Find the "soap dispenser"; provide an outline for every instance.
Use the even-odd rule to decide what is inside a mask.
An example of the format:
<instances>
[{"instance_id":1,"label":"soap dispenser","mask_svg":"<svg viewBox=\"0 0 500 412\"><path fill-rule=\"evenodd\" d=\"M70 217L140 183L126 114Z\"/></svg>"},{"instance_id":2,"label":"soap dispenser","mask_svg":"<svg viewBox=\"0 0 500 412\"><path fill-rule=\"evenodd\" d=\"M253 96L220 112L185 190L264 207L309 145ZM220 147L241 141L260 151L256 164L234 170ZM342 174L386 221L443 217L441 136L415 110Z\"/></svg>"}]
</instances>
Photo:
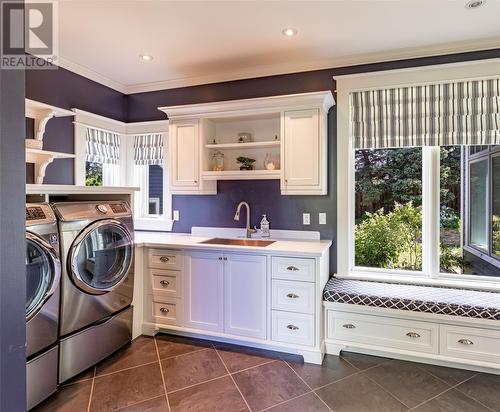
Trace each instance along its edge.
<instances>
[{"instance_id":1,"label":"soap dispenser","mask_svg":"<svg viewBox=\"0 0 500 412\"><path fill-rule=\"evenodd\" d=\"M260 223L261 235L263 237L270 237L270 225L268 220L267 219L266 214L263 214L263 215L262 219Z\"/></svg>"}]
</instances>

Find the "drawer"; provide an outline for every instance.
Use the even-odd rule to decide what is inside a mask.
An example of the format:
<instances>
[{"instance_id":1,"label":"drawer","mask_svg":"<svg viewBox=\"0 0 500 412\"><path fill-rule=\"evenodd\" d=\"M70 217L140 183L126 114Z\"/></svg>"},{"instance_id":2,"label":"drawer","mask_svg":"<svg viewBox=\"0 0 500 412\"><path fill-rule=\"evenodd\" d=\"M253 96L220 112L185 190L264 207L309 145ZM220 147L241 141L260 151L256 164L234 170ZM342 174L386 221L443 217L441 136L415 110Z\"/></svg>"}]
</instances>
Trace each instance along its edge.
<instances>
[{"instance_id":1,"label":"drawer","mask_svg":"<svg viewBox=\"0 0 500 412\"><path fill-rule=\"evenodd\" d=\"M314 346L314 315L276 311L272 310L272 340L280 342L302 345Z\"/></svg>"},{"instance_id":2,"label":"drawer","mask_svg":"<svg viewBox=\"0 0 500 412\"><path fill-rule=\"evenodd\" d=\"M149 267L153 268L164 269L175 269L179 270L183 268L183 255L179 251L167 250L163 250L149 249Z\"/></svg>"},{"instance_id":3,"label":"drawer","mask_svg":"<svg viewBox=\"0 0 500 412\"><path fill-rule=\"evenodd\" d=\"M300 258L272 257L272 278L275 279L292 280L314 282L315 280L315 259Z\"/></svg>"},{"instance_id":4,"label":"drawer","mask_svg":"<svg viewBox=\"0 0 500 412\"><path fill-rule=\"evenodd\" d=\"M441 325L440 333L441 345L441 354L447 356L500 364L500 331L445 325Z\"/></svg>"},{"instance_id":5,"label":"drawer","mask_svg":"<svg viewBox=\"0 0 500 412\"><path fill-rule=\"evenodd\" d=\"M152 284L153 294L168 297L182 297L182 279L180 271L174 271L158 269L150 269L151 279Z\"/></svg>"},{"instance_id":6,"label":"drawer","mask_svg":"<svg viewBox=\"0 0 500 412\"><path fill-rule=\"evenodd\" d=\"M182 301L177 299L166 300L158 301L158 297L155 297L155 301L152 302L153 308L153 318L156 323L164 324L181 325L182 321Z\"/></svg>"},{"instance_id":7,"label":"drawer","mask_svg":"<svg viewBox=\"0 0 500 412\"><path fill-rule=\"evenodd\" d=\"M314 298L315 284L295 281L272 280L272 309L277 310L281 310L293 312L312 314L314 313Z\"/></svg>"},{"instance_id":8,"label":"drawer","mask_svg":"<svg viewBox=\"0 0 500 412\"><path fill-rule=\"evenodd\" d=\"M390 348L437 354L439 351L439 326L433 323L405 320L375 316L339 312L328 310L327 317L327 338L337 340L348 342L353 342L380 346L384 348Z\"/></svg>"}]
</instances>

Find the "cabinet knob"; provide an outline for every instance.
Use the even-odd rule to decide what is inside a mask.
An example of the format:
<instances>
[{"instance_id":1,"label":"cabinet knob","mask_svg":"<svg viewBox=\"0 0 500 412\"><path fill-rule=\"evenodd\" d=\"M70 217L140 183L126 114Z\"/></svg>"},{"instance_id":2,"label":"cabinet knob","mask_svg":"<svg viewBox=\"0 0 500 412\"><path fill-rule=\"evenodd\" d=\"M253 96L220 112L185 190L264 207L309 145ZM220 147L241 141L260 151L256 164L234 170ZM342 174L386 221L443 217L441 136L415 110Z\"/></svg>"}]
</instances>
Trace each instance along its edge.
<instances>
[{"instance_id":1,"label":"cabinet knob","mask_svg":"<svg viewBox=\"0 0 500 412\"><path fill-rule=\"evenodd\" d=\"M169 313L169 309L165 307L161 307L160 310L160 312L164 314L168 314Z\"/></svg>"},{"instance_id":2,"label":"cabinet knob","mask_svg":"<svg viewBox=\"0 0 500 412\"><path fill-rule=\"evenodd\" d=\"M293 266L288 266L287 269L289 271L298 271L299 269L297 267Z\"/></svg>"},{"instance_id":3,"label":"cabinet knob","mask_svg":"<svg viewBox=\"0 0 500 412\"><path fill-rule=\"evenodd\" d=\"M300 297L299 296L293 293L288 293L286 296L291 299L295 299Z\"/></svg>"},{"instance_id":4,"label":"cabinet knob","mask_svg":"<svg viewBox=\"0 0 500 412\"><path fill-rule=\"evenodd\" d=\"M469 346L474 344L474 342L468 339L461 339L457 341L459 342L458 343Z\"/></svg>"},{"instance_id":5,"label":"cabinet knob","mask_svg":"<svg viewBox=\"0 0 500 412\"><path fill-rule=\"evenodd\" d=\"M162 256L158 259L163 263L165 263L169 261L170 260L169 257L165 256Z\"/></svg>"},{"instance_id":6,"label":"cabinet knob","mask_svg":"<svg viewBox=\"0 0 500 412\"><path fill-rule=\"evenodd\" d=\"M161 280L160 283L163 287L166 287L170 285L170 282L166 280Z\"/></svg>"},{"instance_id":7,"label":"cabinet knob","mask_svg":"<svg viewBox=\"0 0 500 412\"><path fill-rule=\"evenodd\" d=\"M292 330L294 331L299 329L300 328L294 325L290 324L291 325L287 325L287 329Z\"/></svg>"},{"instance_id":8,"label":"cabinet knob","mask_svg":"<svg viewBox=\"0 0 500 412\"><path fill-rule=\"evenodd\" d=\"M355 325L351 324L345 324L344 323L343 328L350 329L355 329L356 327Z\"/></svg>"},{"instance_id":9,"label":"cabinet knob","mask_svg":"<svg viewBox=\"0 0 500 412\"><path fill-rule=\"evenodd\" d=\"M223 260L226 261L229 259L226 257L224 257Z\"/></svg>"},{"instance_id":10,"label":"cabinet knob","mask_svg":"<svg viewBox=\"0 0 500 412\"><path fill-rule=\"evenodd\" d=\"M218 260L221 260L219 261L223 260L223 257L218 257Z\"/></svg>"},{"instance_id":11,"label":"cabinet knob","mask_svg":"<svg viewBox=\"0 0 500 412\"><path fill-rule=\"evenodd\" d=\"M405 335L411 338L420 338L421 336L421 335L415 332L409 332Z\"/></svg>"}]
</instances>

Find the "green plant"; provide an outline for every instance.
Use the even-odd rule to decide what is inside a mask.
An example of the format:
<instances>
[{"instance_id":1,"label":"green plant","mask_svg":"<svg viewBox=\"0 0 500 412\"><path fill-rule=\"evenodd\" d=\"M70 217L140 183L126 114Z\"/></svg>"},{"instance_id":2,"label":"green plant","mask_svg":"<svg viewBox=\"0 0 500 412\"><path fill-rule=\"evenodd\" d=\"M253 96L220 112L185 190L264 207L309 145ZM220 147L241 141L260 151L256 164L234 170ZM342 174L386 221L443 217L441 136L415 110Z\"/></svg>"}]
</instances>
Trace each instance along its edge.
<instances>
[{"instance_id":1,"label":"green plant","mask_svg":"<svg viewBox=\"0 0 500 412\"><path fill-rule=\"evenodd\" d=\"M443 241L440 244L440 269L445 272L452 273L462 273L464 268L465 263L463 258L461 254L461 247L453 247L446 245Z\"/></svg>"},{"instance_id":2,"label":"green plant","mask_svg":"<svg viewBox=\"0 0 500 412\"><path fill-rule=\"evenodd\" d=\"M102 171L102 164L93 162L86 162L86 179L85 186L103 186Z\"/></svg>"},{"instance_id":3,"label":"green plant","mask_svg":"<svg viewBox=\"0 0 500 412\"><path fill-rule=\"evenodd\" d=\"M240 169L241 170L253 170L253 164L256 160L254 159L242 156L239 156L236 160L237 162L241 164Z\"/></svg>"},{"instance_id":4,"label":"green plant","mask_svg":"<svg viewBox=\"0 0 500 412\"><path fill-rule=\"evenodd\" d=\"M366 213L365 219L355 227L355 265L369 267L409 269L416 270L422 267L422 257L421 242L422 230L421 226L422 218L421 207L416 207L410 202L404 205L396 204L393 212L385 213L382 208L374 213Z\"/></svg>"}]
</instances>

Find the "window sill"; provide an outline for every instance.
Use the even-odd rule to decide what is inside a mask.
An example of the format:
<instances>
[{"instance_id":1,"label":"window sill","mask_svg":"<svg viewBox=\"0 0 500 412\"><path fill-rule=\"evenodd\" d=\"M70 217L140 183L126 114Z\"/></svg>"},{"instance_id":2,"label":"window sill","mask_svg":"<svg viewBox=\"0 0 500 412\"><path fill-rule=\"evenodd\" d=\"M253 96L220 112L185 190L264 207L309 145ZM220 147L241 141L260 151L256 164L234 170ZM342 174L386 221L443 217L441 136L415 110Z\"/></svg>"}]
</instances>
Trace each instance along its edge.
<instances>
[{"instance_id":1,"label":"window sill","mask_svg":"<svg viewBox=\"0 0 500 412\"><path fill-rule=\"evenodd\" d=\"M134 218L134 230L157 231L166 231L171 232L173 225L173 220L167 220L163 218Z\"/></svg>"},{"instance_id":2,"label":"window sill","mask_svg":"<svg viewBox=\"0 0 500 412\"><path fill-rule=\"evenodd\" d=\"M446 275L439 278L433 278L427 277L423 274L409 275L398 273L385 272L381 271L376 273L356 271L346 275L336 274L335 276L339 278L394 283L403 283L415 285L443 287L470 289L486 291L500 292L500 278L496 279L475 276L476 279L460 279L456 276L467 276L465 275Z\"/></svg>"}]
</instances>

